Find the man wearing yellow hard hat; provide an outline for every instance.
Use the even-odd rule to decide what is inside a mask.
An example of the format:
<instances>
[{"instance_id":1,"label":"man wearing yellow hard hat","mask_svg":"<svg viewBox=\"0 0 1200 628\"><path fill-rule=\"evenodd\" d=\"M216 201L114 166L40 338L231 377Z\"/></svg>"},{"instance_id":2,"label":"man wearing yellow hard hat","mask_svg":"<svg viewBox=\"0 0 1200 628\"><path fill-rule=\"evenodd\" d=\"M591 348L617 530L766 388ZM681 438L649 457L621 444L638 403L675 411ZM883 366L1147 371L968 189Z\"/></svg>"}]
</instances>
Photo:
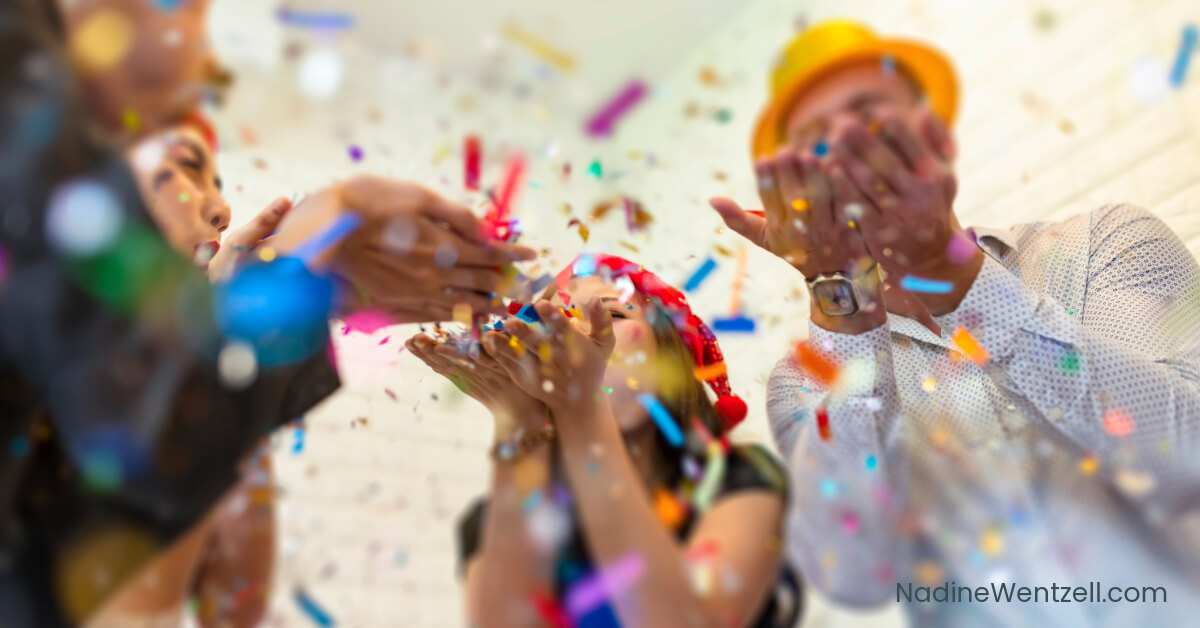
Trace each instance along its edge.
<instances>
[{"instance_id":1,"label":"man wearing yellow hard hat","mask_svg":"<svg viewBox=\"0 0 1200 628\"><path fill-rule=\"evenodd\" d=\"M1200 532L1185 523L1200 493L1200 266L1170 229L1145 209L1115 204L1059 222L964 230L955 216L954 142L949 131L958 107L958 81L947 57L924 43L886 38L852 21L829 21L798 35L786 46L772 74L771 95L753 132L752 151L763 212L746 211L730 199L710 201L728 226L795 267L810 285L809 339L779 362L769 380L768 413L777 442L791 465L794 490L788 539L790 555L814 586L841 602L862 607L903 601L915 625L1060 626L1175 625L1200 613Z\"/></svg>"}]
</instances>

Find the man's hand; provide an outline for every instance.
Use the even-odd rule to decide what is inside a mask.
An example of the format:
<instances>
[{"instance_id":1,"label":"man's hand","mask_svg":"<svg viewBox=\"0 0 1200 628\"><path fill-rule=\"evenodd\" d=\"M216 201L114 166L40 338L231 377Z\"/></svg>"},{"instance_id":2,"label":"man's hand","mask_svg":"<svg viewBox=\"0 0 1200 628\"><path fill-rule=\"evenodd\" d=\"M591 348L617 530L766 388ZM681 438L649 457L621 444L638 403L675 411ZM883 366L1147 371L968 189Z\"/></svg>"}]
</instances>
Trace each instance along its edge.
<instances>
[{"instance_id":1,"label":"man's hand","mask_svg":"<svg viewBox=\"0 0 1200 628\"><path fill-rule=\"evenodd\" d=\"M983 261L982 252L970 242L963 248L958 240L966 238L952 209L958 183L948 157L954 152L944 127L934 114L925 107L908 119L885 109L875 119L879 134L872 133L859 119L847 117L836 120L829 138L833 163L846 172L865 201L859 224L868 249L890 275L915 277L950 282L954 288L947 294L917 293L917 297L932 315L941 315L953 311L971 286ZM952 249L966 249L966 254L956 256ZM938 147L935 154L928 146ZM920 138L914 128L921 129Z\"/></svg>"},{"instance_id":2,"label":"man's hand","mask_svg":"<svg viewBox=\"0 0 1200 628\"><path fill-rule=\"evenodd\" d=\"M734 201L724 198L711 198L710 203L729 227L753 242L788 262L809 280L823 273L843 272L853 277L860 276L874 264L862 237L844 214L845 206L862 200L844 171L836 165L824 168L811 153L797 154L785 148L772 157L756 163L755 168L765 216L745 211ZM844 333L860 333L882 325L886 320L886 312L878 298L878 285L867 288L869 303L860 304L860 313L853 316L832 318L824 315L813 301L812 320L823 328Z\"/></svg>"},{"instance_id":3,"label":"man's hand","mask_svg":"<svg viewBox=\"0 0 1200 628\"><path fill-rule=\"evenodd\" d=\"M354 212L363 219L360 228L312 261L319 266L328 266L346 285L342 309L351 311L368 306L388 312L400 322L423 322L451 320L454 306L466 303L474 314L503 313L503 308L496 296L507 288L502 266L513 262L533 259L536 254L531 248L488 240L479 219L467 208L450 202L419 185L364 175L336 185L302 202L289 213L277 234L276 247L286 253L327 227L344 211Z\"/></svg>"}]
</instances>

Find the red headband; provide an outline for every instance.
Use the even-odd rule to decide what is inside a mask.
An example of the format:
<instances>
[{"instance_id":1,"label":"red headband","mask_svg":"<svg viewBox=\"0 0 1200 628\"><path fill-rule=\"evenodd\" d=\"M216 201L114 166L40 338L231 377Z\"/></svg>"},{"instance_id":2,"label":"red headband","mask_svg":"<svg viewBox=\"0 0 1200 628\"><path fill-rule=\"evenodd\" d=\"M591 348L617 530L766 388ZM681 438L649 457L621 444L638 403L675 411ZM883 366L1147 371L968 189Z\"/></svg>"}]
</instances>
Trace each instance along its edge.
<instances>
[{"instance_id":1,"label":"red headband","mask_svg":"<svg viewBox=\"0 0 1200 628\"><path fill-rule=\"evenodd\" d=\"M641 266L616 256L600 254L583 254L557 276L556 283L561 289L571 277L597 273L602 268L610 272L612 278L627 277L638 292L647 297L655 299L671 316L673 324L688 349L697 368L723 363L723 356L714 333L703 321L692 312L684 294ZM725 431L729 431L743 420L748 412L744 401L732 393L727 375L723 373L715 377L708 378L707 383L717 395L717 400L714 404Z\"/></svg>"},{"instance_id":2,"label":"red headband","mask_svg":"<svg viewBox=\"0 0 1200 628\"><path fill-rule=\"evenodd\" d=\"M200 113L196 111L191 111L184 115L180 122L183 124L191 126L199 132L211 151L215 154L218 148L217 136L214 128L210 121Z\"/></svg>"}]
</instances>

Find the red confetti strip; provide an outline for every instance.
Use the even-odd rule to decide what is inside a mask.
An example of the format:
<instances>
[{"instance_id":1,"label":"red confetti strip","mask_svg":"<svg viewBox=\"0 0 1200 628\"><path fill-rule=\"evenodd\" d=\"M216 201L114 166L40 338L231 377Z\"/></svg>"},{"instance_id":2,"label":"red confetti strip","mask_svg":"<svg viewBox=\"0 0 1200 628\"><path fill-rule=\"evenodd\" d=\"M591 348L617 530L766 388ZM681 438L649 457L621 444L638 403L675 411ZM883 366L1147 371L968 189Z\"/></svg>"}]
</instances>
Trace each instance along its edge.
<instances>
[{"instance_id":1,"label":"red confetti strip","mask_svg":"<svg viewBox=\"0 0 1200 628\"><path fill-rule=\"evenodd\" d=\"M523 156L517 155L510 160L505 178L496 201L494 221L498 223L506 223L509 219L513 199L524 173L525 163Z\"/></svg>"},{"instance_id":2,"label":"red confetti strip","mask_svg":"<svg viewBox=\"0 0 1200 628\"><path fill-rule=\"evenodd\" d=\"M466 189L476 191L480 189L481 155L481 144L479 138L473 135L468 135L464 140L464 185Z\"/></svg>"},{"instance_id":3,"label":"red confetti strip","mask_svg":"<svg viewBox=\"0 0 1200 628\"><path fill-rule=\"evenodd\" d=\"M827 409L823 406L816 408L816 417L819 435L822 441L829 441L831 438L831 431Z\"/></svg>"},{"instance_id":4,"label":"red confetti strip","mask_svg":"<svg viewBox=\"0 0 1200 628\"><path fill-rule=\"evenodd\" d=\"M556 628L573 628L573 624L563 608L557 602L543 594L539 593L535 593L530 600L541 618L548 624Z\"/></svg>"}]
</instances>

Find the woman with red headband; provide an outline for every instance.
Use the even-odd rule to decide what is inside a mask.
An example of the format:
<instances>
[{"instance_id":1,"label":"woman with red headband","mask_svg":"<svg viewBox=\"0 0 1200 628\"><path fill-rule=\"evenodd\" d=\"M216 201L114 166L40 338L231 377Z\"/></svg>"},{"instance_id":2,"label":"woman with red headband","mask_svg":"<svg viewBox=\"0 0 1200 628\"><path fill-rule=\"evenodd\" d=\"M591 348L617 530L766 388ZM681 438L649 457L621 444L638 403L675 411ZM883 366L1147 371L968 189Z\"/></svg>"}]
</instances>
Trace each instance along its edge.
<instances>
[{"instance_id":1,"label":"woman with red headband","mask_svg":"<svg viewBox=\"0 0 1200 628\"><path fill-rule=\"evenodd\" d=\"M730 445L725 433L745 417L746 405L731 393L716 338L691 311L683 295L648 271L619 257L584 255L562 273L543 299L483 333L480 352L419 335L407 344L417 356L489 408L495 418L494 466L489 498L475 505L460 524L460 551L465 574L468 624L482 628L497 626L792 626L798 615L799 587L781 559L779 541L787 489L781 469L761 447ZM718 395L711 402L701 379Z\"/></svg>"}]
</instances>

